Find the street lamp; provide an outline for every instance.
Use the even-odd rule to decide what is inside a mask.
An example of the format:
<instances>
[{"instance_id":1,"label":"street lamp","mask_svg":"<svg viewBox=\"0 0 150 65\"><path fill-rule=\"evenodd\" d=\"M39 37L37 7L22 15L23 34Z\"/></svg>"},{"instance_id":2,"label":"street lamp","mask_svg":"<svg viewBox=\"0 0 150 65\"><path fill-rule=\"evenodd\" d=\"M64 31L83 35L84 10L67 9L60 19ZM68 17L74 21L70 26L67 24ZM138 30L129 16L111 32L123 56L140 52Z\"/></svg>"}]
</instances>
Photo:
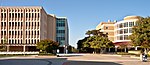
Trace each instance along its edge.
<instances>
[{"instance_id":1,"label":"street lamp","mask_svg":"<svg viewBox=\"0 0 150 65\"><path fill-rule=\"evenodd\" d=\"M68 53L67 46L68 45L63 45L64 49L64 53L67 54Z\"/></svg>"}]
</instances>

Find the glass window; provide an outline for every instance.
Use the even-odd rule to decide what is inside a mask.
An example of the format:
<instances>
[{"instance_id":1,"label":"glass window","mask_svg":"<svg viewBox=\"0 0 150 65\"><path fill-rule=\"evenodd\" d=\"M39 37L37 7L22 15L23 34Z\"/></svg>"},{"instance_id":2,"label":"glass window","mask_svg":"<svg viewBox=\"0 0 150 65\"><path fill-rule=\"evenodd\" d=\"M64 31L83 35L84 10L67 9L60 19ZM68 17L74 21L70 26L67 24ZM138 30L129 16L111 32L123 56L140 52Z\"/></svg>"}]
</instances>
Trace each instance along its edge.
<instances>
[{"instance_id":1,"label":"glass window","mask_svg":"<svg viewBox=\"0 0 150 65\"><path fill-rule=\"evenodd\" d=\"M105 28L108 29L108 27Z\"/></svg>"},{"instance_id":2,"label":"glass window","mask_svg":"<svg viewBox=\"0 0 150 65\"><path fill-rule=\"evenodd\" d=\"M123 40L123 36L120 36L120 40Z\"/></svg>"},{"instance_id":3,"label":"glass window","mask_svg":"<svg viewBox=\"0 0 150 65\"><path fill-rule=\"evenodd\" d=\"M128 27L128 22L126 22L125 24L124 22L124 27Z\"/></svg>"},{"instance_id":4,"label":"glass window","mask_svg":"<svg viewBox=\"0 0 150 65\"><path fill-rule=\"evenodd\" d=\"M129 27L130 27L134 26L134 22L129 22Z\"/></svg>"},{"instance_id":5,"label":"glass window","mask_svg":"<svg viewBox=\"0 0 150 65\"><path fill-rule=\"evenodd\" d=\"M123 34L123 30L122 28L119 32L119 34Z\"/></svg>"},{"instance_id":6,"label":"glass window","mask_svg":"<svg viewBox=\"0 0 150 65\"><path fill-rule=\"evenodd\" d=\"M132 33L132 28L129 28L129 33Z\"/></svg>"},{"instance_id":7,"label":"glass window","mask_svg":"<svg viewBox=\"0 0 150 65\"><path fill-rule=\"evenodd\" d=\"M123 26L122 22L120 25L119 23L119 28L122 28Z\"/></svg>"},{"instance_id":8,"label":"glass window","mask_svg":"<svg viewBox=\"0 0 150 65\"><path fill-rule=\"evenodd\" d=\"M128 40L128 35L124 35L124 40Z\"/></svg>"},{"instance_id":9,"label":"glass window","mask_svg":"<svg viewBox=\"0 0 150 65\"><path fill-rule=\"evenodd\" d=\"M128 33L128 29L124 29L124 33Z\"/></svg>"}]
</instances>

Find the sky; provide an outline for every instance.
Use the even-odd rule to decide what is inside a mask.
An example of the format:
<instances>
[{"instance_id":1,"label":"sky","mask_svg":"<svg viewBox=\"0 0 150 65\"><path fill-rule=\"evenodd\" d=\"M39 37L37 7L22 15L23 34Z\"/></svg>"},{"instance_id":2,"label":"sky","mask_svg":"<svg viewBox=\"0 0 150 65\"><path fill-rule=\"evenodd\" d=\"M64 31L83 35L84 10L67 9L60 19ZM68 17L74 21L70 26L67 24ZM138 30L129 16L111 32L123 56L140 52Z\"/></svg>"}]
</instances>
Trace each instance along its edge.
<instances>
[{"instance_id":1,"label":"sky","mask_svg":"<svg viewBox=\"0 0 150 65\"><path fill-rule=\"evenodd\" d=\"M136 15L144 17L150 16L150 0L0 0L0 5L3 6L43 6L43 7L48 14L54 14L57 16L66 17L68 18L69 32L69 44L75 47L78 45L76 44L78 41L78 40L82 39L86 36L85 34L87 30L91 30L96 28L96 27L100 22L105 21L111 20L112 21L117 20L117 21L121 20L126 16L132 15Z\"/></svg>"}]
</instances>

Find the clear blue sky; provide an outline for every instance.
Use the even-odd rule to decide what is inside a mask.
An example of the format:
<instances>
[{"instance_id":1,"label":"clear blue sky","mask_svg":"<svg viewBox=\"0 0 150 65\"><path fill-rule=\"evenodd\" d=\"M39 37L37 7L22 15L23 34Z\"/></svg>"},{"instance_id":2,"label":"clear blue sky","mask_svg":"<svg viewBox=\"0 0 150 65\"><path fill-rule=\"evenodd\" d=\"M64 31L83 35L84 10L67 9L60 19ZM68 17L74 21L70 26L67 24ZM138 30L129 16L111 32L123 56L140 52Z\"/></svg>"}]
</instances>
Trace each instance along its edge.
<instances>
[{"instance_id":1,"label":"clear blue sky","mask_svg":"<svg viewBox=\"0 0 150 65\"><path fill-rule=\"evenodd\" d=\"M47 13L50 14L54 14L58 16L64 16L68 18L70 34L70 45L76 46L77 41L85 37L85 32L90 29L95 29L96 26L102 21L107 21L108 19L113 20L120 20L124 17L128 15L133 15L146 16L150 16L150 0L0 0L0 4L3 6L43 6Z\"/></svg>"}]
</instances>

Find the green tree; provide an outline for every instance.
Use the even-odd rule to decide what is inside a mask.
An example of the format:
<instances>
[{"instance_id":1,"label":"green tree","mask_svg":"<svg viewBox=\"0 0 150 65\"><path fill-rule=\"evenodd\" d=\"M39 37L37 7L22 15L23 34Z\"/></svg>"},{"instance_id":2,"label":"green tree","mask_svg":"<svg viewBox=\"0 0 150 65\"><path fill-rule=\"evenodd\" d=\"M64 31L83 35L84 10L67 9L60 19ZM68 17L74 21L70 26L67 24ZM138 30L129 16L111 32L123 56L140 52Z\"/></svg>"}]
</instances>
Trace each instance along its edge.
<instances>
[{"instance_id":1,"label":"green tree","mask_svg":"<svg viewBox=\"0 0 150 65\"><path fill-rule=\"evenodd\" d=\"M83 51L88 51L89 48L90 50L94 49L93 52L95 52L99 49L102 51L107 48L109 48L114 47L113 43L108 39L107 34L105 34L102 32L99 31L101 30L88 30L86 33L87 35L87 32L91 31L90 32L89 34L88 32L88 35L93 35L91 36L83 38L85 39L79 40L77 44L78 44L78 48L80 52L80 50Z\"/></svg>"},{"instance_id":2,"label":"green tree","mask_svg":"<svg viewBox=\"0 0 150 65\"><path fill-rule=\"evenodd\" d=\"M55 51L58 47L60 45L56 42L48 39L44 39L46 40L41 40L41 41L37 43L37 49L39 49L43 52L46 53L51 52L52 54L54 49Z\"/></svg>"},{"instance_id":3,"label":"green tree","mask_svg":"<svg viewBox=\"0 0 150 65\"><path fill-rule=\"evenodd\" d=\"M88 44L84 44L84 42L90 37L85 37L85 38L78 41L77 44L77 48L79 51L80 52L87 52L89 47ZM86 47L84 46L87 45Z\"/></svg>"},{"instance_id":4,"label":"green tree","mask_svg":"<svg viewBox=\"0 0 150 65\"><path fill-rule=\"evenodd\" d=\"M7 43L7 39L5 37L4 40L2 40L1 44L2 42L1 47L0 51L1 50L2 51L6 51L7 49L7 45L6 47Z\"/></svg>"},{"instance_id":5,"label":"green tree","mask_svg":"<svg viewBox=\"0 0 150 65\"><path fill-rule=\"evenodd\" d=\"M88 30L85 34L89 36L90 37L92 33L92 31Z\"/></svg>"},{"instance_id":6,"label":"green tree","mask_svg":"<svg viewBox=\"0 0 150 65\"><path fill-rule=\"evenodd\" d=\"M150 47L150 17L145 17L147 18L140 18L139 21L135 22L137 23L137 25L133 27L132 34L133 35L129 35L131 36L129 37L131 40L133 44L133 46L139 46L145 49L146 52L146 49Z\"/></svg>"},{"instance_id":7,"label":"green tree","mask_svg":"<svg viewBox=\"0 0 150 65\"><path fill-rule=\"evenodd\" d=\"M100 49L100 50L102 53L107 49L105 48L110 48L114 47L113 43L106 37L98 36L94 35L96 36L89 37L85 43L84 41L84 47L87 47L88 44L88 47L95 49L92 51L95 52Z\"/></svg>"}]
</instances>

